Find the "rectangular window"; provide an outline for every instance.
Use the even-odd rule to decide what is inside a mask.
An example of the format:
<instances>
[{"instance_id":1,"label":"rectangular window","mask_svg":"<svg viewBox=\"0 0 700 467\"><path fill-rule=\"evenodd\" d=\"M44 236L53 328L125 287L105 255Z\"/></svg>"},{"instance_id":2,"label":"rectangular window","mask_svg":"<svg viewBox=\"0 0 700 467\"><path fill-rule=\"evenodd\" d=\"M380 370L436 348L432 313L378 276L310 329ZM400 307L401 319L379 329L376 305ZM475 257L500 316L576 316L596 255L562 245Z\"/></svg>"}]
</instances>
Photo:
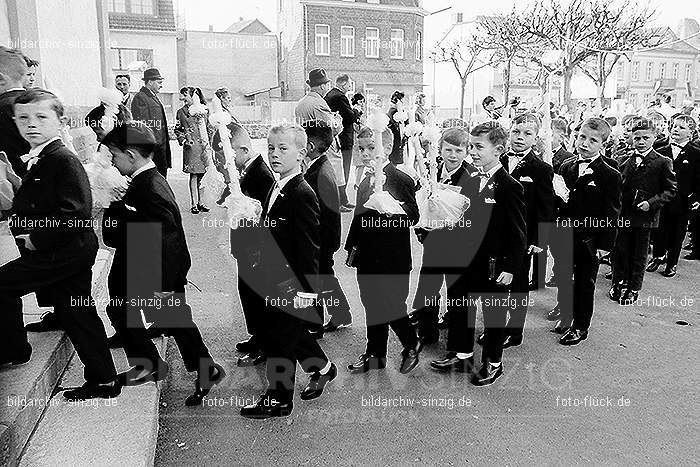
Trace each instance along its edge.
<instances>
[{"instance_id":1,"label":"rectangular window","mask_svg":"<svg viewBox=\"0 0 700 467\"><path fill-rule=\"evenodd\" d=\"M109 3L109 11L111 12L115 12L122 13L126 12L126 0L110 0Z\"/></svg>"},{"instance_id":2,"label":"rectangular window","mask_svg":"<svg viewBox=\"0 0 700 467\"><path fill-rule=\"evenodd\" d=\"M419 30L416 34L415 55L416 60L421 61L422 59L422 34Z\"/></svg>"},{"instance_id":3,"label":"rectangular window","mask_svg":"<svg viewBox=\"0 0 700 467\"><path fill-rule=\"evenodd\" d=\"M321 55L326 56L330 55L330 26L326 25L315 25L315 55Z\"/></svg>"},{"instance_id":4,"label":"rectangular window","mask_svg":"<svg viewBox=\"0 0 700 467\"><path fill-rule=\"evenodd\" d=\"M150 15L154 13L153 8L153 0L130 0L131 6L131 14L139 14Z\"/></svg>"},{"instance_id":5,"label":"rectangular window","mask_svg":"<svg viewBox=\"0 0 700 467\"><path fill-rule=\"evenodd\" d=\"M391 44L390 42L391 49L391 53L390 57L394 59L404 59L404 29L391 29Z\"/></svg>"},{"instance_id":6,"label":"rectangular window","mask_svg":"<svg viewBox=\"0 0 700 467\"><path fill-rule=\"evenodd\" d=\"M637 106L637 94L635 93L630 93L629 100L630 105L634 108L638 107Z\"/></svg>"},{"instance_id":7,"label":"rectangular window","mask_svg":"<svg viewBox=\"0 0 700 467\"><path fill-rule=\"evenodd\" d=\"M128 49L112 48L112 68L115 70L135 70L153 67L153 49Z\"/></svg>"},{"instance_id":8,"label":"rectangular window","mask_svg":"<svg viewBox=\"0 0 700 467\"><path fill-rule=\"evenodd\" d=\"M666 63L664 62L662 63L660 63L659 70L659 79L664 79L666 74Z\"/></svg>"},{"instance_id":9,"label":"rectangular window","mask_svg":"<svg viewBox=\"0 0 700 467\"><path fill-rule=\"evenodd\" d=\"M672 78L677 80L679 76L679 65L678 63L674 63L673 65L672 74Z\"/></svg>"},{"instance_id":10,"label":"rectangular window","mask_svg":"<svg viewBox=\"0 0 700 467\"><path fill-rule=\"evenodd\" d=\"M653 62L648 62L647 65L645 79L647 81L652 81L653 77Z\"/></svg>"},{"instance_id":11,"label":"rectangular window","mask_svg":"<svg viewBox=\"0 0 700 467\"><path fill-rule=\"evenodd\" d=\"M690 82L691 80L691 64L686 64L685 67L685 77L684 81L686 82Z\"/></svg>"},{"instance_id":12,"label":"rectangular window","mask_svg":"<svg viewBox=\"0 0 700 467\"><path fill-rule=\"evenodd\" d=\"M365 39L365 56L368 58L379 58L379 28L366 28Z\"/></svg>"},{"instance_id":13,"label":"rectangular window","mask_svg":"<svg viewBox=\"0 0 700 467\"><path fill-rule=\"evenodd\" d=\"M639 79L639 63L640 62L636 61L632 63L631 80L636 81Z\"/></svg>"},{"instance_id":14,"label":"rectangular window","mask_svg":"<svg viewBox=\"0 0 700 467\"><path fill-rule=\"evenodd\" d=\"M355 53L355 31L354 27L348 26L341 26L341 50L340 55L343 57L354 57Z\"/></svg>"},{"instance_id":15,"label":"rectangular window","mask_svg":"<svg viewBox=\"0 0 700 467\"><path fill-rule=\"evenodd\" d=\"M624 76L624 64L622 63L618 63L617 68L617 78L621 80L622 80Z\"/></svg>"}]
</instances>

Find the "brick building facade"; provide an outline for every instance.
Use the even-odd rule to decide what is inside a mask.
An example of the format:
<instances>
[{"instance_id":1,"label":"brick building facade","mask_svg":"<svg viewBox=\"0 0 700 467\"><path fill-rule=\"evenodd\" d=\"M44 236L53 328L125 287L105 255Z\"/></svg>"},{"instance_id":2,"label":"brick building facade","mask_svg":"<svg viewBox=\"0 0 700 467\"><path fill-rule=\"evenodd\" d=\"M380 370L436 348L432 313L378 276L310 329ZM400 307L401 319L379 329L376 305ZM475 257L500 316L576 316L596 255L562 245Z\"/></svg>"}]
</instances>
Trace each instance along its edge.
<instances>
[{"instance_id":1,"label":"brick building facade","mask_svg":"<svg viewBox=\"0 0 700 467\"><path fill-rule=\"evenodd\" d=\"M370 97L379 96L385 104L394 89L410 93L422 90L424 47L423 37L424 18L427 13L418 0L278 0L278 30L280 46L280 83L284 100L299 100L306 92L305 80L310 69L324 67L331 78L343 73L349 74L355 83L355 91L364 93Z\"/></svg>"}]
</instances>

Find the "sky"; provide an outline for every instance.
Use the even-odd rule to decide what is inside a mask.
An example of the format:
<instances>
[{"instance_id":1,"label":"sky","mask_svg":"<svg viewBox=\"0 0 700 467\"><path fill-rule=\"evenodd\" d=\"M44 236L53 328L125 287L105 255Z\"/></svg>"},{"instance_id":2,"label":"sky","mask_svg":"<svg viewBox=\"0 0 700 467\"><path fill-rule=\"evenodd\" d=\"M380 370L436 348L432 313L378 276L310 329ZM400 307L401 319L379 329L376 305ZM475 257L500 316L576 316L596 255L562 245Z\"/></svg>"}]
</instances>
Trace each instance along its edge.
<instances>
[{"instance_id":1,"label":"sky","mask_svg":"<svg viewBox=\"0 0 700 467\"><path fill-rule=\"evenodd\" d=\"M213 25L215 31L222 31L241 17L245 19L259 18L270 30L276 31L276 8L277 0L175 0L179 5L179 9L184 14L187 28L193 30L207 30L209 25ZM525 0L491 0L484 2L471 0L423 0L424 9L433 12L451 5L454 12L463 12L465 17L500 12L507 12L515 5L522 7L529 2ZM685 17L690 17L700 20L700 1L694 0L650 0L650 4L657 9L657 24L666 25L675 29L680 20ZM442 29L445 22L449 23L451 10L443 13L436 14L426 26ZM436 34L440 34L440 30L436 30Z\"/></svg>"}]
</instances>

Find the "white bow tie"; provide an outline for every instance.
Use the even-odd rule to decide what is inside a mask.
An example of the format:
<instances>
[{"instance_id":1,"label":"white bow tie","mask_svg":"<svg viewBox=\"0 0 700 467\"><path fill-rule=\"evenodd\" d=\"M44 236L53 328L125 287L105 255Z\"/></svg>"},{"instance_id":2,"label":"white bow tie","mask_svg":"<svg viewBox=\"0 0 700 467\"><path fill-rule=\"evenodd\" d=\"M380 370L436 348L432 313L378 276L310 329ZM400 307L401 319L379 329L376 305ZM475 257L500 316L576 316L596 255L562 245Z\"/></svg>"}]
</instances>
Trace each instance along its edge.
<instances>
[{"instance_id":1,"label":"white bow tie","mask_svg":"<svg viewBox=\"0 0 700 467\"><path fill-rule=\"evenodd\" d=\"M40 153L33 153L31 150L29 153L24 155L20 156L21 161L27 164L27 170L29 170L39 159Z\"/></svg>"}]
</instances>

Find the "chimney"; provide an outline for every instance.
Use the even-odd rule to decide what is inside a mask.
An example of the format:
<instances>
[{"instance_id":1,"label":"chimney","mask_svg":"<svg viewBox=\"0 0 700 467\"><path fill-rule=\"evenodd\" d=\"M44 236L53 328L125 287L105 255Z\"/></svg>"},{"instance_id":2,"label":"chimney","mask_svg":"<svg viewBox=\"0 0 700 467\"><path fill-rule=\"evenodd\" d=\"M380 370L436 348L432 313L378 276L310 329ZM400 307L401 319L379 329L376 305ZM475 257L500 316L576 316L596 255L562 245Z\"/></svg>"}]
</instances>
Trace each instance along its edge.
<instances>
[{"instance_id":1,"label":"chimney","mask_svg":"<svg viewBox=\"0 0 700 467\"><path fill-rule=\"evenodd\" d=\"M210 24L208 27L208 31L210 32L214 32L214 28L213 25Z\"/></svg>"}]
</instances>

